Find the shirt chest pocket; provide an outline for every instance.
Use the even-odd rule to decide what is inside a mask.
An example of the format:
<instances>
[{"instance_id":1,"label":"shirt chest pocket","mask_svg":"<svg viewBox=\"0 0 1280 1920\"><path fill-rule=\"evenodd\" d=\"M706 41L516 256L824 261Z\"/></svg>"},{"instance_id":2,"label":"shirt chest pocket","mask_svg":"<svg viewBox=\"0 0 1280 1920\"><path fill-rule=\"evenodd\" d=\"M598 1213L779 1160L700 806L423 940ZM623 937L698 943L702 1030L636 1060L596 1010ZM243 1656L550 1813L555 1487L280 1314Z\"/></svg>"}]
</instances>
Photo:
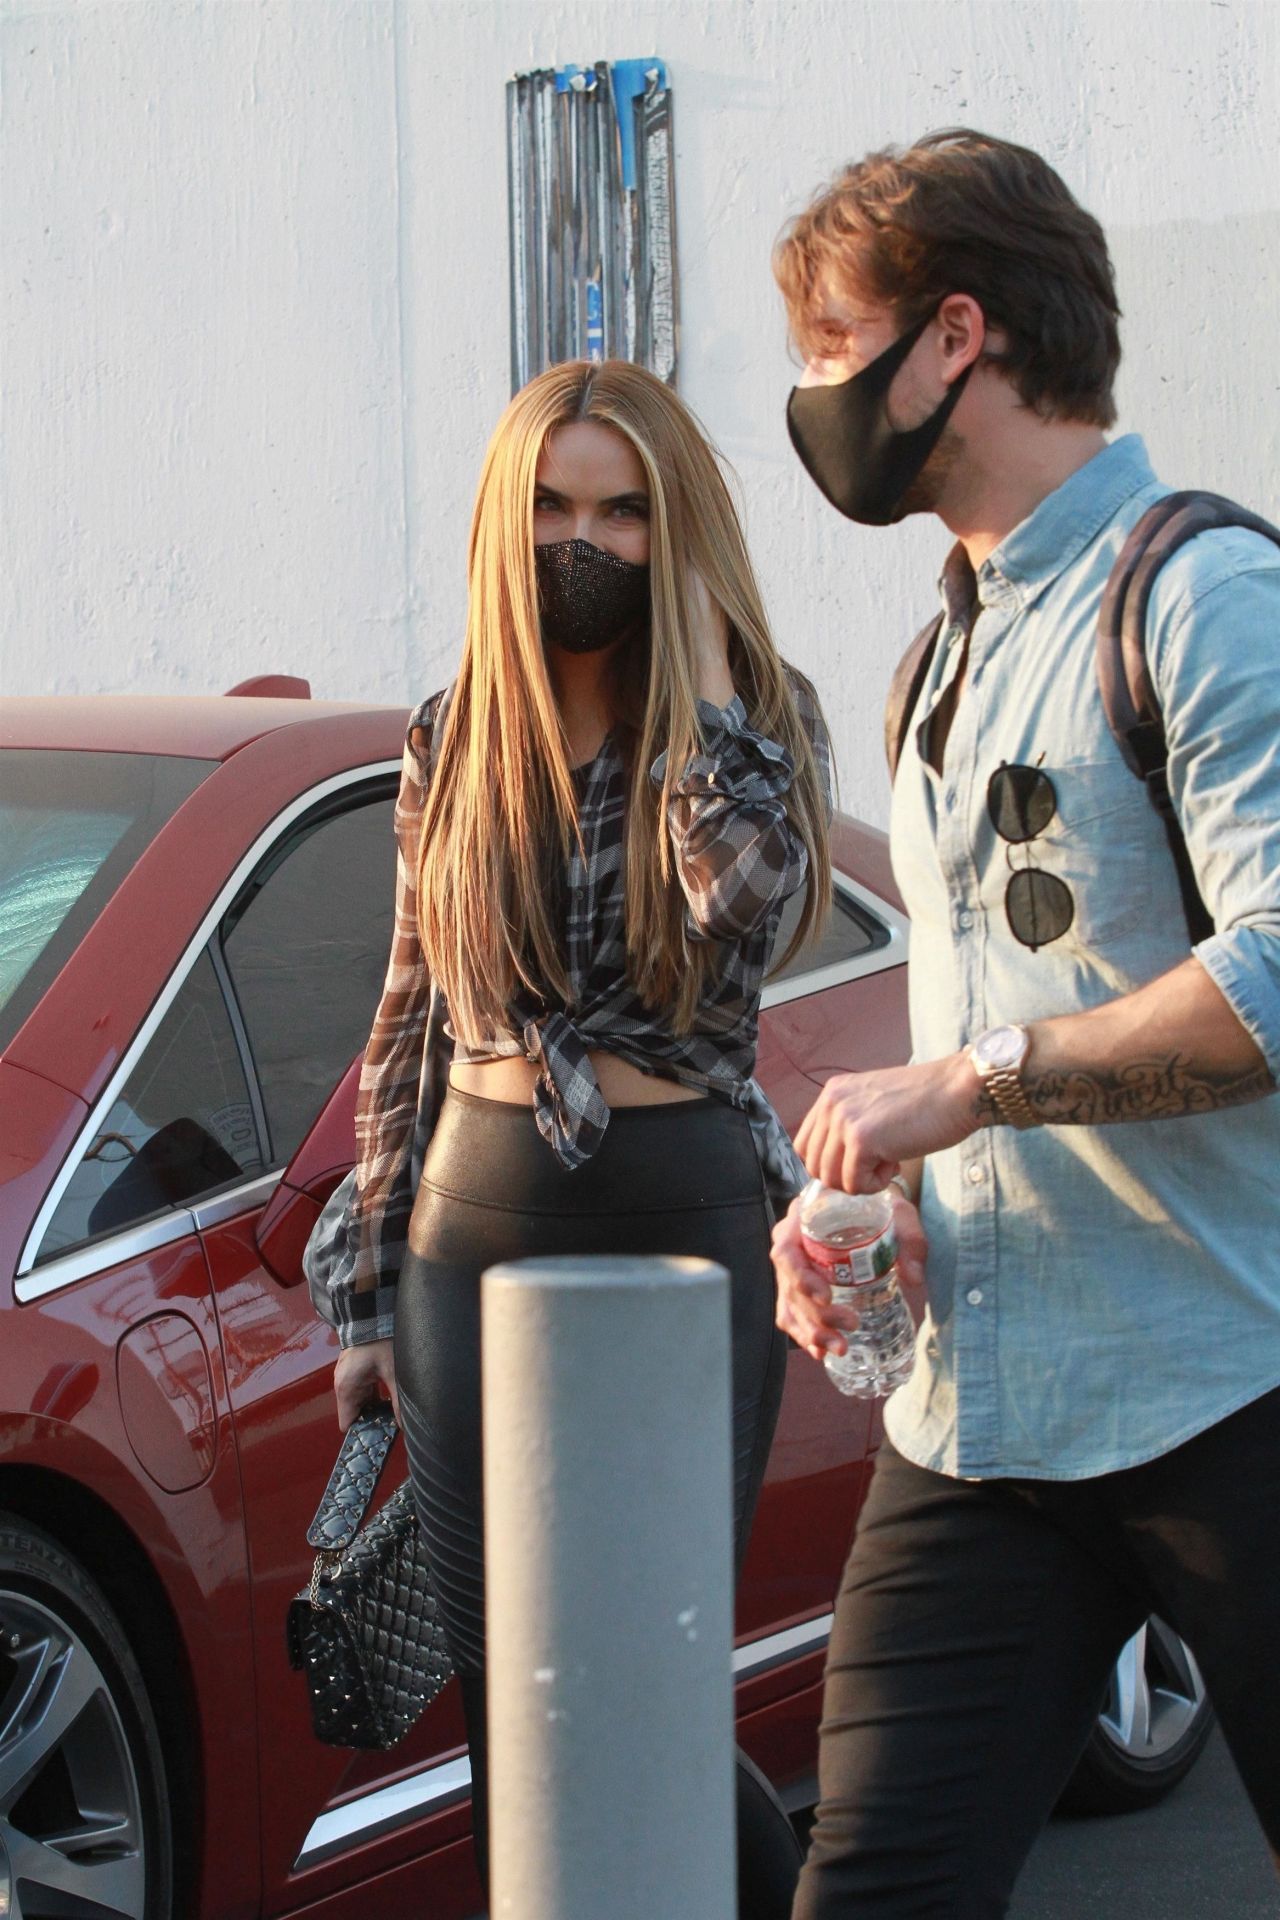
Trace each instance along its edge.
<instances>
[{"instance_id":1,"label":"shirt chest pocket","mask_svg":"<svg viewBox=\"0 0 1280 1920\"><path fill-rule=\"evenodd\" d=\"M1050 770L1058 808L1044 835L1027 848L1033 860L1058 876L1073 894L1074 920L1067 937L1087 946L1105 946L1147 925L1153 909L1153 874L1173 869L1163 832L1140 781L1117 758L1067 764Z\"/></svg>"}]
</instances>

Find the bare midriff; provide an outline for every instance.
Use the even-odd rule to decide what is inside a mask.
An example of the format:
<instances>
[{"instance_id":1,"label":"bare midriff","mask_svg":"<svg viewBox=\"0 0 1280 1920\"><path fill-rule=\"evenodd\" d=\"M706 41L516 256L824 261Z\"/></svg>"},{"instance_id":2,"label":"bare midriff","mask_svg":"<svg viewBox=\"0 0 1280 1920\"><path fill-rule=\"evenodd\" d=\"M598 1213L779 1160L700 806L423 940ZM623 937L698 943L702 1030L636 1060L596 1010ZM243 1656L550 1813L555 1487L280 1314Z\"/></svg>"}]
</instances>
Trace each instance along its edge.
<instances>
[{"instance_id":1,"label":"bare midriff","mask_svg":"<svg viewBox=\"0 0 1280 1920\"><path fill-rule=\"evenodd\" d=\"M645 1074L631 1063L606 1050L591 1050L589 1056L603 1097L610 1108L673 1103L703 1097L700 1091L663 1076ZM458 1090L487 1099L523 1105L531 1102L539 1067L521 1056L474 1062L455 1062L450 1066L449 1083Z\"/></svg>"}]
</instances>

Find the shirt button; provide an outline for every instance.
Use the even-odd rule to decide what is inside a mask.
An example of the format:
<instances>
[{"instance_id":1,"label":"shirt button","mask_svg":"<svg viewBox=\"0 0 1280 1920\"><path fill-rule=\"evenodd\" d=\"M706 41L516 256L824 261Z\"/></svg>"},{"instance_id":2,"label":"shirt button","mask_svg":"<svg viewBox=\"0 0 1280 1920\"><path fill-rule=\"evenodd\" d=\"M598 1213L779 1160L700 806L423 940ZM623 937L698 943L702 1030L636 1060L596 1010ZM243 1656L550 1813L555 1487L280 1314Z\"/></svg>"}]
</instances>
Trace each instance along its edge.
<instances>
[{"instance_id":1,"label":"shirt button","mask_svg":"<svg viewBox=\"0 0 1280 1920\"><path fill-rule=\"evenodd\" d=\"M956 790L953 788L948 788L944 796L946 809L949 813L954 810L957 798Z\"/></svg>"},{"instance_id":2,"label":"shirt button","mask_svg":"<svg viewBox=\"0 0 1280 1920\"><path fill-rule=\"evenodd\" d=\"M981 681L983 673L983 669L980 665L976 665L972 670L969 676L971 686L977 686Z\"/></svg>"},{"instance_id":3,"label":"shirt button","mask_svg":"<svg viewBox=\"0 0 1280 1920\"><path fill-rule=\"evenodd\" d=\"M967 930L973 926L974 922L974 915L969 909L961 909L957 916L958 923L961 928Z\"/></svg>"},{"instance_id":4,"label":"shirt button","mask_svg":"<svg viewBox=\"0 0 1280 1920\"><path fill-rule=\"evenodd\" d=\"M980 1185L986 1177L984 1166L979 1162L970 1162L966 1170L966 1177L972 1185Z\"/></svg>"},{"instance_id":5,"label":"shirt button","mask_svg":"<svg viewBox=\"0 0 1280 1920\"><path fill-rule=\"evenodd\" d=\"M940 689L936 689L930 694L929 705L930 709L935 708L941 699L942 694Z\"/></svg>"},{"instance_id":6,"label":"shirt button","mask_svg":"<svg viewBox=\"0 0 1280 1920\"><path fill-rule=\"evenodd\" d=\"M974 1307L981 1305L984 1297L981 1289L976 1287L971 1289L967 1292L966 1297L968 1304Z\"/></svg>"}]
</instances>

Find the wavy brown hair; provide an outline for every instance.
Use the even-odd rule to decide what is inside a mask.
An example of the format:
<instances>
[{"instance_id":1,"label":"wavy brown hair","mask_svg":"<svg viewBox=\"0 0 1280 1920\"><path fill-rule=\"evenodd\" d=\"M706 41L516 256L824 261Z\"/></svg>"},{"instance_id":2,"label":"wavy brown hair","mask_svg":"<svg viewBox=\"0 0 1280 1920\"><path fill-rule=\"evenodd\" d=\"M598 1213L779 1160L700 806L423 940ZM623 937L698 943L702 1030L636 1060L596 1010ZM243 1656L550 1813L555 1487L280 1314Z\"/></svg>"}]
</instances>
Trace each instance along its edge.
<instances>
[{"instance_id":1,"label":"wavy brown hair","mask_svg":"<svg viewBox=\"0 0 1280 1920\"><path fill-rule=\"evenodd\" d=\"M625 436L643 464L649 491L651 614L648 634L617 649L613 685L614 731L629 770L625 870L628 974L645 1005L669 1012L675 1031L689 1031L704 987L718 963L713 943L690 942L665 819L674 777L702 746L690 585L695 571L730 623L730 670L753 727L787 747L797 767L786 808L809 857L808 898L788 958L827 912L830 896L826 799L812 747L768 626L735 509L715 454L689 411L663 382L631 362L566 362L536 377L510 402L490 442L481 473L469 544L469 605L464 649L424 810L419 856L418 916L426 961L446 993L457 1032L474 1038L501 1028L516 982L568 999L569 984L551 907L550 862L566 857L579 831L566 734L550 679L539 625L533 530L536 469L550 433L569 422L592 421ZM663 788L655 790L648 770L663 748L669 749Z\"/></svg>"},{"instance_id":2,"label":"wavy brown hair","mask_svg":"<svg viewBox=\"0 0 1280 1920\"><path fill-rule=\"evenodd\" d=\"M961 127L929 134L909 147L882 149L841 170L784 231L774 251L774 270L787 307L792 340L806 359L832 350L819 314L819 281L839 292L889 304L906 329L935 310L948 293L968 293L981 305L987 322L1007 336L999 362L1024 403L1042 416L1111 427L1115 418L1113 385L1120 358L1119 313L1112 266L1101 225L1078 203L1049 163L1027 147Z\"/></svg>"}]
</instances>

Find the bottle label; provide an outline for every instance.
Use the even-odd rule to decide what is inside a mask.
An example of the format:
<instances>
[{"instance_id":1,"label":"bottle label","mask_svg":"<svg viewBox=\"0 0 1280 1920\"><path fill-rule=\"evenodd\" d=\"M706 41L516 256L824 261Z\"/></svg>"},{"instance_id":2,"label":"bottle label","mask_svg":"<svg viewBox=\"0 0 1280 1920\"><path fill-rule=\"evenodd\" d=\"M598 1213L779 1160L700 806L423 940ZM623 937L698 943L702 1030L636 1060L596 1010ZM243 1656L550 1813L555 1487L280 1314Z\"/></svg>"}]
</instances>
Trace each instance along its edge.
<instances>
[{"instance_id":1,"label":"bottle label","mask_svg":"<svg viewBox=\"0 0 1280 1920\"><path fill-rule=\"evenodd\" d=\"M873 1239L851 1247L837 1247L802 1233L802 1243L808 1259L822 1271L831 1286L864 1286L883 1277L895 1266L898 1253L897 1238L893 1225L889 1224Z\"/></svg>"}]
</instances>

